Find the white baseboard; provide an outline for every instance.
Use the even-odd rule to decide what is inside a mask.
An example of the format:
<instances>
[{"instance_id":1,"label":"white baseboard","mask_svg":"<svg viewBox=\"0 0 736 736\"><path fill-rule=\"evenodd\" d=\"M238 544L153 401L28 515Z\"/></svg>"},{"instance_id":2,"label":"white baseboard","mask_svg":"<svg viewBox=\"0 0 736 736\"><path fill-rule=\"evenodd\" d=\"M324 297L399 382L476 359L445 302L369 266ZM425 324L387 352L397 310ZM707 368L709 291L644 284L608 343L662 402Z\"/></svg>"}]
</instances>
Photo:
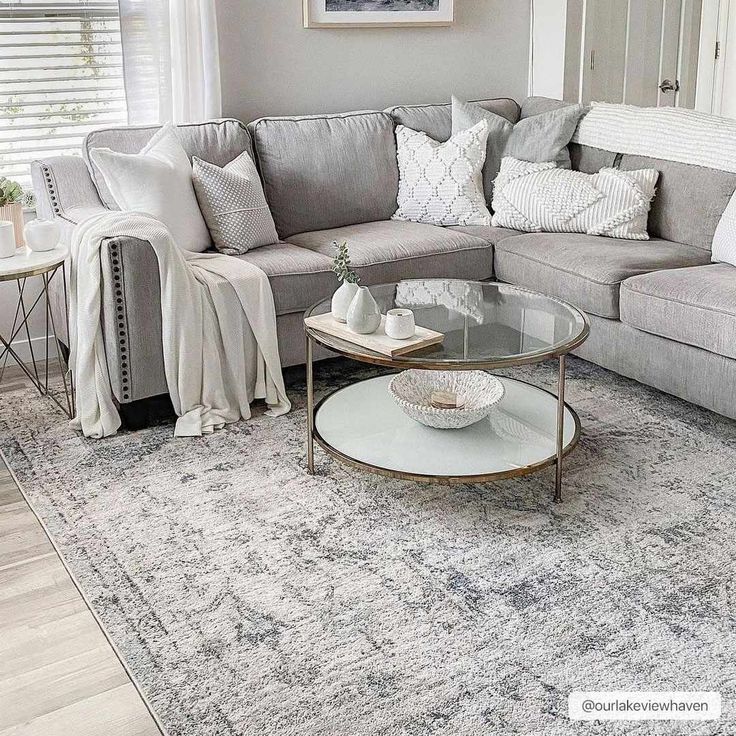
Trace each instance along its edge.
<instances>
[{"instance_id":1,"label":"white baseboard","mask_svg":"<svg viewBox=\"0 0 736 736\"><path fill-rule=\"evenodd\" d=\"M31 338L31 343L26 339L17 339L12 343L12 347L22 360L27 362L31 362L31 346L37 362L46 360L46 348L45 344L46 340L45 336ZM50 336L48 345L50 361L56 361L56 348L54 344L54 337ZM7 356L8 365L15 365L16 363L12 356ZM0 354L3 350L0 346Z\"/></svg>"}]
</instances>

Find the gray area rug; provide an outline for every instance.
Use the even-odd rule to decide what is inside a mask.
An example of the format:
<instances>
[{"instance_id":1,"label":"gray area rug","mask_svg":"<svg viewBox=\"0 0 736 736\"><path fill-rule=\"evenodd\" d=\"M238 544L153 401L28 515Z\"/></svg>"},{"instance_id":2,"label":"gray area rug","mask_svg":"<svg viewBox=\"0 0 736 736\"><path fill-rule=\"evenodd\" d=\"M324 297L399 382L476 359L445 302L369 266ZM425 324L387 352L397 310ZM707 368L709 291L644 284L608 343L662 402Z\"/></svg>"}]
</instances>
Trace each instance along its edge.
<instances>
[{"instance_id":1,"label":"gray area rug","mask_svg":"<svg viewBox=\"0 0 736 736\"><path fill-rule=\"evenodd\" d=\"M582 441L566 462L566 503L552 504L553 471L483 486L436 486L397 481L350 470L317 451L317 476L305 475L304 389L299 372L289 380L295 411L279 420L262 415L202 439L174 439L171 423L101 441L86 441L70 431L45 401L26 390L0 397L0 446L92 602L172 736L259 735L347 736L533 734L736 734L736 600L734 592L736 537L736 423L572 358L568 394L583 423ZM724 717L718 722L572 723L567 716L567 695L572 690L715 690L723 693ZM367 372L336 360L316 367L321 390ZM509 372L540 385L554 387L553 363Z\"/></svg>"}]
</instances>

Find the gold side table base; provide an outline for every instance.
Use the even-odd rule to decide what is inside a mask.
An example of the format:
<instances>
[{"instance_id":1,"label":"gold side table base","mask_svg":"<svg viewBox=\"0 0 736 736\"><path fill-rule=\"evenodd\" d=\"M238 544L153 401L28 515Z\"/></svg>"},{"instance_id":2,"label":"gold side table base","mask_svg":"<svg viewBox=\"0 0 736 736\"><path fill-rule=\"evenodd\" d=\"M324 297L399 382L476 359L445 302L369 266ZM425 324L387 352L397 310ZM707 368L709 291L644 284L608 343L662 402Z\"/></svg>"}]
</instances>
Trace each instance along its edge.
<instances>
[{"instance_id":1,"label":"gold side table base","mask_svg":"<svg viewBox=\"0 0 736 736\"><path fill-rule=\"evenodd\" d=\"M51 399L71 420L75 412L75 395L73 382L68 365L62 354L56 335L56 322L50 305L49 288L54 278L63 280L66 328L69 335L68 314L68 290L65 264L62 262L40 272L20 275L15 279L18 291L18 298L10 332L7 338L0 333L0 381L2 381L9 359L13 360L24 373L41 395ZM39 309L43 309L45 322L45 349L42 356L35 353L30 330L30 319ZM50 368L54 362L58 365L61 375L63 391L54 392L50 385ZM19 336L26 338L31 358L29 362L23 359L13 347ZM39 277L42 281L42 287L38 295L32 299L27 295L29 278ZM51 339L54 343L55 353L51 353L49 346ZM43 358L44 363L41 367L38 362Z\"/></svg>"},{"instance_id":2,"label":"gold side table base","mask_svg":"<svg viewBox=\"0 0 736 736\"><path fill-rule=\"evenodd\" d=\"M316 413L325 399L316 407L314 396L314 368L313 364L314 340L306 330L306 377L307 399L307 470L310 475L314 475L314 446L316 440L327 454L352 467L393 477L424 482L458 482L462 483L487 482L523 475L554 465L555 469L555 482L553 498L554 503L562 503L562 490L563 480L562 465L564 456L576 446L580 435L580 426L578 417L565 402L566 354L558 356L558 390L557 394L555 453L546 462L515 472L498 474L494 477L479 478L432 478L428 476L418 477L398 471L387 472L381 469L353 459L333 448L321 438L315 428ZM576 423L576 431L573 440L566 446L564 441L565 415L566 408L571 412Z\"/></svg>"}]
</instances>

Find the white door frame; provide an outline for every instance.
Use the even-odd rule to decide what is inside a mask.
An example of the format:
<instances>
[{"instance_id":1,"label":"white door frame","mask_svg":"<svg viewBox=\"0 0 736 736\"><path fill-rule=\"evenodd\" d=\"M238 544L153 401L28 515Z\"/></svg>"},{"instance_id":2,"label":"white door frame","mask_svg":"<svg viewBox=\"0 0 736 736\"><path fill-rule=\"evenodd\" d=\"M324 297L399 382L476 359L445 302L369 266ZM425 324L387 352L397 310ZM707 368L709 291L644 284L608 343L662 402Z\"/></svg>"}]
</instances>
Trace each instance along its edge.
<instances>
[{"instance_id":1,"label":"white door frame","mask_svg":"<svg viewBox=\"0 0 736 736\"><path fill-rule=\"evenodd\" d=\"M730 0L703 0L695 108L700 111L716 114L720 114L722 105L724 77L724 64L728 33ZM719 49L718 58L716 58L716 43ZM730 18L731 22L736 22L736 18Z\"/></svg>"}]
</instances>

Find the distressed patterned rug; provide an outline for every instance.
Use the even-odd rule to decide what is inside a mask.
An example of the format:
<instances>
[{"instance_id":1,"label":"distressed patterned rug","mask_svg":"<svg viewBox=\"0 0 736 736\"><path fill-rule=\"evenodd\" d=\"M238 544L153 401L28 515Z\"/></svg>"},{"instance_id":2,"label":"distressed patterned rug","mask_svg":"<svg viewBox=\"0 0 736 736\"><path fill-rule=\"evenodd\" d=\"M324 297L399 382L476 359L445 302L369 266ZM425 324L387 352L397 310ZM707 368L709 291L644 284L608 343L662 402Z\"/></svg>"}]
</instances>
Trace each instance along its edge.
<instances>
[{"instance_id":1,"label":"distressed patterned rug","mask_svg":"<svg viewBox=\"0 0 736 736\"><path fill-rule=\"evenodd\" d=\"M566 462L566 503L552 504L553 471L483 486L444 487L397 481L350 470L317 451L317 476L305 475L304 386L298 371L288 378L295 411L279 420L262 415L202 439L174 439L170 423L101 441L86 441L70 431L47 403L26 389L0 396L0 447L120 650L172 736L258 735L349 736L532 734L735 734L736 423L572 358L568 393L583 423L582 441ZM572 690L715 690L723 693L724 715L718 723L581 723L568 720L567 697ZM368 373L353 364L333 360L316 368L321 391ZM540 385L555 387L553 363L509 372Z\"/></svg>"}]
</instances>

